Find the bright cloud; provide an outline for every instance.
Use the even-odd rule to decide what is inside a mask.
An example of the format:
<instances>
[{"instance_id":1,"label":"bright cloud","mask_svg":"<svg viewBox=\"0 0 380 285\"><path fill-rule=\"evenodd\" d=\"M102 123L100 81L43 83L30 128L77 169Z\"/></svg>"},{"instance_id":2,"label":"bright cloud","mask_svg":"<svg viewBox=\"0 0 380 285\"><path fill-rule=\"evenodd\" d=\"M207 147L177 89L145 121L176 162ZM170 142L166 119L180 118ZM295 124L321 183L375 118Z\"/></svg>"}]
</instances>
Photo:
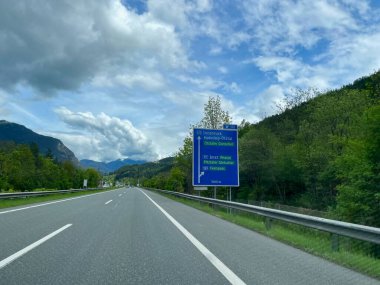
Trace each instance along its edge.
<instances>
[{"instance_id":1,"label":"bright cloud","mask_svg":"<svg viewBox=\"0 0 380 285\"><path fill-rule=\"evenodd\" d=\"M0 5L0 39L5 43L0 50L1 63L0 84L4 87L12 87L19 83L27 84L45 93L49 93L57 90L75 90L97 75L101 74L111 77L118 75L122 76L125 68L139 67L171 69L190 67L190 63L179 38L172 26L160 21L150 14L138 15L124 7L120 2L115 0L91 2L85 1L75 1L75 5L70 1L51 1L38 0L33 2L27 1L20 1L17 5L13 5L6 1L2 1Z\"/></svg>"},{"instance_id":2,"label":"bright cloud","mask_svg":"<svg viewBox=\"0 0 380 285\"><path fill-rule=\"evenodd\" d=\"M333 40L349 33L360 29L360 24L354 16L353 11L363 11L363 5L351 2L351 6L344 5L341 1L328 1L324 0L310 1L305 0L297 1L284 0L286 1L249 0L244 2L244 16L247 23L253 31L253 37L259 44L256 48L266 53L280 52L281 54L295 52L294 47L301 46L309 49L320 40L324 39Z\"/></svg>"},{"instance_id":3,"label":"bright cloud","mask_svg":"<svg viewBox=\"0 0 380 285\"><path fill-rule=\"evenodd\" d=\"M251 106L254 111L253 114L259 118L264 118L277 112L277 106L281 103L284 98L284 92L282 87L278 85L272 85L262 93L257 96L251 101L249 102L249 106Z\"/></svg>"},{"instance_id":4,"label":"bright cloud","mask_svg":"<svg viewBox=\"0 0 380 285\"><path fill-rule=\"evenodd\" d=\"M71 139L66 134L65 138L69 146L72 144L75 149L79 149L79 153L81 157L87 157L104 161L108 161L123 158L153 160L158 157L150 140L128 120L122 120L116 117L111 117L104 113L100 113L99 115L95 115L90 112L73 112L64 107L55 110L59 117L67 124L76 129L85 133L82 135L73 135Z\"/></svg>"}]
</instances>

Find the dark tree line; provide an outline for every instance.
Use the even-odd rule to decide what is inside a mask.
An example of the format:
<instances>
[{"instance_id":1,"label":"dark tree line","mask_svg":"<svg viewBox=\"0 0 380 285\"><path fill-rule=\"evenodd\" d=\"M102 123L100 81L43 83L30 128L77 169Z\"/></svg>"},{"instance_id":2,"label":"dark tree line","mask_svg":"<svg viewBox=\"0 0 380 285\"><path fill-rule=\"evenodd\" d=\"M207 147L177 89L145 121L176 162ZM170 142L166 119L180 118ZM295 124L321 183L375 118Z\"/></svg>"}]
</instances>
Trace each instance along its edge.
<instances>
[{"instance_id":1,"label":"dark tree line","mask_svg":"<svg viewBox=\"0 0 380 285\"><path fill-rule=\"evenodd\" d=\"M93 169L84 170L77 167L68 161L61 163L55 161L53 155L49 152L44 155L40 154L37 144L25 145L18 145L12 142L5 142L3 140L0 144L0 191L22 191L40 189L60 189L81 188L83 185L83 180L88 178L88 187L97 187L101 177L99 173Z\"/></svg>"}]
</instances>

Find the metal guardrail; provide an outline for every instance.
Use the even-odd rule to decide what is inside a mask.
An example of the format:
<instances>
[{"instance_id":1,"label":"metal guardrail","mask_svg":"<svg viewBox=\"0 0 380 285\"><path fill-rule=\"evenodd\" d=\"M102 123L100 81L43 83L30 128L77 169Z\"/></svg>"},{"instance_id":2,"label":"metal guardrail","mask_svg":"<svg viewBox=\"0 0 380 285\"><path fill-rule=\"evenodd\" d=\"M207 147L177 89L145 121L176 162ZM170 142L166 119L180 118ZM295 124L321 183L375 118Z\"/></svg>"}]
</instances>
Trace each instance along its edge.
<instances>
[{"instance_id":1,"label":"metal guardrail","mask_svg":"<svg viewBox=\"0 0 380 285\"><path fill-rule=\"evenodd\" d=\"M87 188L85 189L77 189L63 190L45 191L25 192L18 192L4 193L0 193L0 199L17 198L21 198L32 197L49 195L54 194L58 194L71 193L84 191L93 190L97 190L106 189L104 188Z\"/></svg>"},{"instance_id":2,"label":"metal guardrail","mask_svg":"<svg viewBox=\"0 0 380 285\"><path fill-rule=\"evenodd\" d=\"M197 196L176 192L150 188L145 188L143 189L158 191L164 193L199 201L234 209L252 213L260 215L270 219L274 219L296 224L311 228L316 229L338 235L349 237L360 240L371 242L376 244L380 244L380 228L366 226L329 219L300 214L263 207L240 203L203 197Z\"/></svg>"}]
</instances>

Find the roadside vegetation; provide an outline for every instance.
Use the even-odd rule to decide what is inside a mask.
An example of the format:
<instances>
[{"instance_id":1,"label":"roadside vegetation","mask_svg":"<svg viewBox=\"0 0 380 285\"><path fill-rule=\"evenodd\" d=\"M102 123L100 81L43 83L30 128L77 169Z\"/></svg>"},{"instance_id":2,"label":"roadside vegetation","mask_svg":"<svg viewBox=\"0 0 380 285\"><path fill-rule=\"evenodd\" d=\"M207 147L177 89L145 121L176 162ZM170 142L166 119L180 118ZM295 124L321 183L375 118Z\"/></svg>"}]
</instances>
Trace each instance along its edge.
<instances>
[{"instance_id":1,"label":"roadside vegetation","mask_svg":"<svg viewBox=\"0 0 380 285\"><path fill-rule=\"evenodd\" d=\"M22 144L15 144L14 142L0 141L0 192L25 191L36 191L78 188L83 187L83 181L87 178L87 188L97 188L101 179L101 174L94 169L82 169L68 161L61 163L57 162L51 153L44 155L40 154L37 144L24 145Z\"/></svg>"}]
</instances>

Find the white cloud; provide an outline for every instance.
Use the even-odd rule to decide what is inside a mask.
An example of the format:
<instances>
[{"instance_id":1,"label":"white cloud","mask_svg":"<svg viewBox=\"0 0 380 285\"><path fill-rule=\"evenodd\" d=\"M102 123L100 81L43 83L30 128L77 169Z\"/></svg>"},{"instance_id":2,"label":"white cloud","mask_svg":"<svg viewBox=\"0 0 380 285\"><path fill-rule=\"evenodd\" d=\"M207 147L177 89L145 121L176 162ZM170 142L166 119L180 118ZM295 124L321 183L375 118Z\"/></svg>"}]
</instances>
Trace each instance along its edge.
<instances>
[{"instance_id":1,"label":"white cloud","mask_svg":"<svg viewBox=\"0 0 380 285\"><path fill-rule=\"evenodd\" d=\"M272 85L267 89L261 93L248 103L248 107L251 107L253 115L257 117L262 119L273 114L277 112L277 104L281 104L284 98L284 93L283 88L279 85Z\"/></svg>"},{"instance_id":2,"label":"white cloud","mask_svg":"<svg viewBox=\"0 0 380 285\"><path fill-rule=\"evenodd\" d=\"M59 117L63 121L71 127L85 133L83 134L71 136L72 135L55 134L60 138L81 158L90 158L102 161L108 161L120 158L124 158L154 160L158 158L157 154L152 143L141 131L134 127L130 121L121 119L116 117L111 117L104 113L100 113L99 115L95 115L90 112L73 112L64 107L61 107L55 110Z\"/></svg>"},{"instance_id":3,"label":"white cloud","mask_svg":"<svg viewBox=\"0 0 380 285\"><path fill-rule=\"evenodd\" d=\"M375 71L380 67L380 27L377 31L370 33L365 33L342 39L332 44L332 45L326 56L331 59L329 63L330 68L335 67L336 70L344 71L348 74L352 74L355 77Z\"/></svg>"},{"instance_id":4,"label":"white cloud","mask_svg":"<svg viewBox=\"0 0 380 285\"><path fill-rule=\"evenodd\" d=\"M170 0L148 0L147 4L149 12L154 18L171 25L176 27L183 28L188 25L188 22L186 14L190 8L188 4L183 0L172 1Z\"/></svg>"},{"instance_id":5,"label":"white cloud","mask_svg":"<svg viewBox=\"0 0 380 285\"><path fill-rule=\"evenodd\" d=\"M243 120L247 121L251 123L256 123L263 119L264 117L265 116L261 116L261 113L255 109L256 110L252 111L252 106L246 106L238 105L240 106L235 106L235 108L230 112L229 112L232 118L233 123L239 125Z\"/></svg>"},{"instance_id":6,"label":"white cloud","mask_svg":"<svg viewBox=\"0 0 380 285\"><path fill-rule=\"evenodd\" d=\"M353 11L358 11L361 17L367 17L370 13L370 6L368 2L366 1L348 0L342 0L342 2L346 5L348 5L348 8Z\"/></svg>"},{"instance_id":7,"label":"white cloud","mask_svg":"<svg viewBox=\"0 0 380 285\"><path fill-rule=\"evenodd\" d=\"M207 76L203 78L196 78L183 75L181 75L177 76L178 81L179 80L186 83L190 83L196 86L201 89L215 89L223 85L225 83L218 81L215 80L209 76Z\"/></svg>"},{"instance_id":8,"label":"white cloud","mask_svg":"<svg viewBox=\"0 0 380 285\"><path fill-rule=\"evenodd\" d=\"M235 94L241 93L241 89L239 85L235 82L230 83L230 84L220 80L216 80L212 78L209 76L207 76L203 78L196 78L183 75L178 75L177 79L185 83L189 83L197 87L197 89L208 91L215 90L219 88L223 89L227 92L231 92Z\"/></svg>"},{"instance_id":9,"label":"white cloud","mask_svg":"<svg viewBox=\"0 0 380 285\"><path fill-rule=\"evenodd\" d=\"M296 88L301 88L316 87L322 90L336 88L349 83L362 76L371 74L379 69L380 65L380 55L378 52L380 49L380 31L369 34L362 34L345 37L335 40L328 48L326 52L319 55L322 60L315 63L306 63L298 58L275 56L259 56L251 61L263 71L269 73L274 72L277 82L287 89L291 87Z\"/></svg>"},{"instance_id":10,"label":"white cloud","mask_svg":"<svg viewBox=\"0 0 380 285\"><path fill-rule=\"evenodd\" d=\"M224 66L220 66L218 69L219 72L223 74L227 74L228 73L228 69Z\"/></svg>"},{"instance_id":11,"label":"white cloud","mask_svg":"<svg viewBox=\"0 0 380 285\"><path fill-rule=\"evenodd\" d=\"M165 79L160 73L156 72L146 73L148 72L138 72L134 74L117 75L115 79L116 83L122 86L125 86L132 89L135 88L144 89L148 91L158 91L162 90L165 86Z\"/></svg>"},{"instance_id":12,"label":"white cloud","mask_svg":"<svg viewBox=\"0 0 380 285\"><path fill-rule=\"evenodd\" d=\"M213 0L197 0L197 10L200 12L207 12L211 10L213 6Z\"/></svg>"},{"instance_id":13,"label":"white cloud","mask_svg":"<svg viewBox=\"0 0 380 285\"><path fill-rule=\"evenodd\" d=\"M164 93L163 96L182 110L179 110L179 112L185 112L190 114L193 113L199 113L202 111L204 103L208 102L207 101L209 96L215 96L217 93L210 91L189 91L178 90L174 91L169 91ZM169 116L173 116L170 113Z\"/></svg>"},{"instance_id":14,"label":"white cloud","mask_svg":"<svg viewBox=\"0 0 380 285\"><path fill-rule=\"evenodd\" d=\"M199 22L198 26L195 26L194 29L196 29L196 34L206 36L216 41L218 46L212 46L209 52L212 55L219 55L223 52L223 47L230 49L235 49L239 47L242 43L248 42L251 38L248 32L244 31L240 31L235 29L237 27L230 26L230 23L224 22L222 17L218 17L214 15L210 15L206 16L203 16Z\"/></svg>"},{"instance_id":15,"label":"white cloud","mask_svg":"<svg viewBox=\"0 0 380 285\"><path fill-rule=\"evenodd\" d=\"M170 0L148 0L147 5L149 13L153 18L164 23L166 23L179 29L186 34L192 34L198 32L193 29L195 28L191 20L201 17L212 9L213 5L212 0L197 0L193 1L183 0L178 0L174 1Z\"/></svg>"},{"instance_id":16,"label":"white cloud","mask_svg":"<svg viewBox=\"0 0 380 285\"><path fill-rule=\"evenodd\" d=\"M222 52L222 48L219 46L215 46L211 48L209 52L210 55L220 55Z\"/></svg>"},{"instance_id":17,"label":"white cloud","mask_svg":"<svg viewBox=\"0 0 380 285\"><path fill-rule=\"evenodd\" d=\"M262 71L267 72L274 72L276 78L279 83L286 85L291 85L302 88L307 87L310 82L311 81L305 82L306 79L310 79L311 74L314 72L313 68L299 60L288 57L270 56L261 56L252 60Z\"/></svg>"},{"instance_id":18,"label":"white cloud","mask_svg":"<svg viewBox=\"0 0 380 285\"><path fill-rule=\"evenodd\" d=\"M132 74L137 70L143 68L152 68L166 70L186 68L191 68L200 64L190 62L174 26L158 20L151 13L139 15L127 9L118 0L90 2L82 0L75 1L75 6L69 1L53 1L49 2L38 0L33 2L22 0L12 4L4 0L0 4L0 41L7 44L0 49L1 64L0 83L3 88L11 88L20 83L29 85L48 94L55 90L75 90L96 76L102 75L111 78L117 75L125 75L126 70Z\"/></svg>"},{"instance_id":19,"label":"white cloud","mask_svg":"<svg viewBox=\"0 0 380 285\"><path fill-rule=\"evenodd\" d=\"M319 0L313 1L303 0L299 1L249 0L244 2L242 11L246 22L251 30L253 38L257 44L253 48L263 53L268 54L276 52L292 54L297 45L309 49L322 39L334 40L351 32L360 30L360 23L353 14L353 11L363 11L363 5L351 2L350 9L340 1L333 1Z\"/></svg>"},{"instance_id":20,"label":"white cloud","mask_svg":"<svg viewBox=\"0 0 380 285\"><path fill-rule=\"evenodd\" d=\"M242 90L241 89L237 83L236 82L232 82L228 87L229 90L233 93L237 94L241 93Z\"/></svg>"}]
</instances>

